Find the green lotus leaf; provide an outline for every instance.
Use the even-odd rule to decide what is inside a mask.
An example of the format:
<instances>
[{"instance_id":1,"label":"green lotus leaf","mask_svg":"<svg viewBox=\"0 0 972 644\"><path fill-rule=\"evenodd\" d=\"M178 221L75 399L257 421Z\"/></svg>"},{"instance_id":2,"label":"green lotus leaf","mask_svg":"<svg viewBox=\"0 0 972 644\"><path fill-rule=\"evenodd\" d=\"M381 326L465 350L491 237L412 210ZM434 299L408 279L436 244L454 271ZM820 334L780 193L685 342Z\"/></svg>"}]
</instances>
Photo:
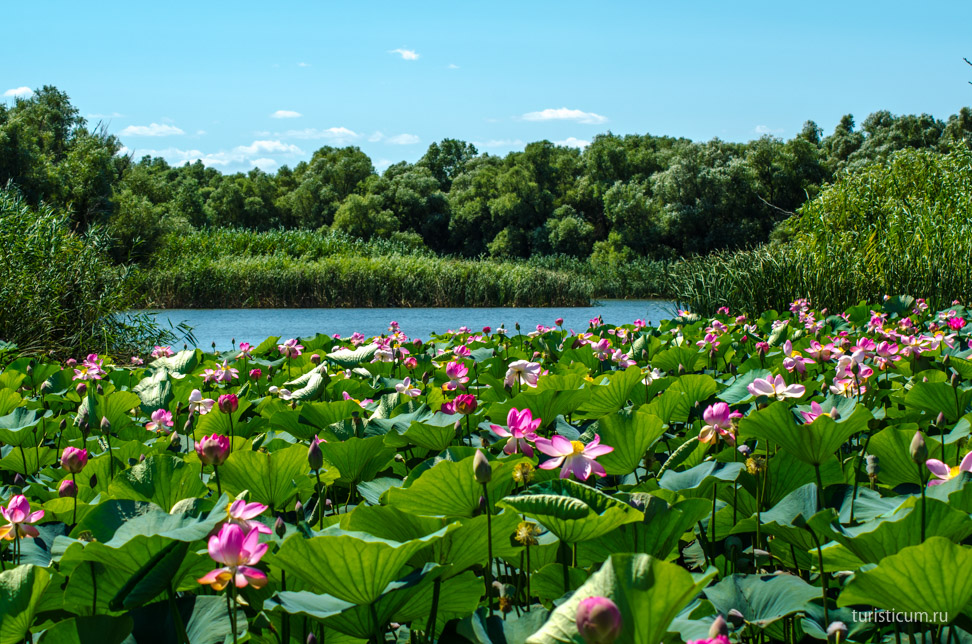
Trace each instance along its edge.
<instances>
[{"instance_id":1,"label":"green lotus leaf","mask_svg":"<svg viewBox=\"0 0 972 644\"><path fill-rule=\"evenodd\" d=\"M172 372L182 374L188 374L192 372L199 363L199 359L202 354L199 349L183 350L171 356L157 358L148 365L154 369L162 369Z\"/></svg>"},{"instance_id":2,"label":"green lotus leaf","mask_svg":"<svg viewBox=\"0 0 972 644\"><path fill-rule=\"evenodd\" d=\"M22 397L15 389L5 388L0 388L0 417L6 416L16 409L22 401Z\"/></svg>"},{"instance_id":3,"label":"green lotus leaf","mask_svg":"<svg viewBox=\"0 0 972 644\"><path fill-rule=\"evenodd\" d=\"M762 628L786 616L805 611L812 600L820 597L820 591L809 584L799 577L792 575L780 575L768 576L735 574L705 589L704 594L720 613L725 615L734 609L741 613L746 622L756 625Z\"/></svg>"},{"instance_id":4,"label":"green lotus leaf","mask_svg":"<svg viewBox=\"0 0 972 644\"><path fill-rule=\"evenodd\" d=\"M491 405L487 413L489 418L496 424L505 425L510 409L515 408L519 410L530 409L533 418L541 418L543 427L554 422L559 415L565 415L575 412L591 398L591 390L587 388L567 391L550 389L538 390L527 389L508 401Z\"/></svg>"},{"instance_id":5,"label":"green lotus leaf","mask_svg":"<svg viewBox=\"0 0 972 644\"><path fill-rule=\"evenodd\" d=\"M352 368L357 367L371 360L378 348L377 344L370 344L363 345L352 351L345 350L341 350L326 354L325 357L332 363L345 368Z\"/></svg>"},{"instance_id":6,"label":"green lotus leaf","mask_svg":"<svg viewBox=\"0 0 972 644\"><path fill-rule=\"evenodd\" d=\"M395 431L389 431L384 438L384 442L391 447L402 447L410 444L436 452L444 450L455 440L457 432L452 421L448 424L433 424L422 422L412 422L404 432L400 434Z\"/></svg>"},{"instance_id":7,"label":"green lotus leaf","mask_svg":"<svg viewBox=\"0 0 972 644\"><path fill-rule=\"evenodd\" d=\"M484 592L483 580L470 570L441 581L436 616L436 632L440 633L449 620L465 617L476 611ZM412 622L416 629L425 629L431 612L434 590L434 585L427 583L409 593L407 601L395 611L392 617L393 621L403 623Z\"/></svg>"},{"instance_id":8,"label":"green lotus leaf","mask_svg":"<svg viewBox=\"0 0 972 644\"><path fill-rule=\"evenodd\" d=\"M522 494L502 499L499 504L532 517L566 543L576 543L597 538L625 524L643 520L643 513L589 486L567 479L556 479L533 485Z\"/></svg>"},{"instance_id":9,"label":"green lotus leaf","mask_svg":"<svg viewBox=\"0 0 972 644\"><path fill-rule=\"evenodd\" d=\"M483 489L482 484L476 482L472 464L473 456L468 456L459 461L441 460L428 469L414 468L409 478L416 477L413 481L406 481L407 487L389 489L387 493L388 504L403 511L423 516L436 516L452 518L472 517L479 512ZM522 461L522 457L491 460L492 477L487 486L490 500L494 503L510 492L513 486L512 472L516 464Z\"/></svg>"},{"instance_id":10,"label":"green lotus leaf","mask_svg":"<svg viewBox=\"0 0 972 644\"><path fill-rule=\"evenodd\" d=\"M765 369L755 369L736 376L730 385L717 394L717 398L731 405L739 403L752 398L752 394L748 390L748 386L755 380L760 378L764 379L772 377L773 373L769 370Z\"/></svg>"},{"instance_id":11,"label":"green lotus leaf","mask_svg":"<svg viewBox=\"0 0 972 644\"><path fill-rule=\"evenodd\" d=\"M51 579L50 573L45 569L32 565L22 565L0 572L0 617L0 644L16 644L24 640L30 629L42 597Z\"/></svg>"},{"instance_id":12,"label":"green lotus leaf","mask_svg":"<svg viewBox=\"0 0 972 644\"><path fill-rule=\"evenodd\" d=\"M688 496L703 496L710 493L712 483L729 482L737 480L746 467L743 463L728 463L714 460L705 462L696 466L680 472L668 470L664 473L659 481L659 486L664 489L675 491Z\"/></svg>"},{"instance_id":13,"label":"green lotus leaf","mask_svg":"<svg viewBox=\"0 0 972 644\"><path fill-rule=\"evenodd\" d=\"M109 486L108 492L113 498L153 502L168 512L181 499L198 497L206 494L207 488L201 481L198 469L191 467L177 457L155 453L130 469L117 474Z\"/></svg>"},{"instance_id":14,"label":"green lotus leaf","mask_svg":"<svg viewBox=\"0 0 972 644\"><path fill-rule=\"evenodd\" d=\"M589 387L592 393L589 401L585 403L581 411L585 418L599 418L613 413L626 406L636 385L642 380L641 368L634 366L628 368L623 372L614 373L607 385L599 385Z\"/></svg>"},{"instance_id":15,"label":"green lotus leaf","mask_svg":"<svg viewBox=\"0 0 972 644\"><path fill-rule=\"evenodd\" d=\"M620 609L622 620L622 629L617 641L635 644L657 644L662 641L672 622L682 609L689 604L716 573L712 570L696 579L687 571L677 565L642 554L615 554L575 592L553 612L548 620L540 630L527 639L527 644L584 643L576 628L576 613L581 600L594 596L602 596L612 600Z\"/></svg>"},{"instance_id":16,"label":"green lotus leaf","mask_svg":"<svg viewBox=\"0 0 972 644\"><path fill-rule=\"evenodd\" d=\"M360 482L372 480L378 472L386 468L395 454L395 449L386 445L382 436L374 436L367 438L357 438L353 437L343 441L323 443L319 444L325 460L336 468L339 474L337 481L346 484L355 484Z\"/></svg>"},{"instance_id":17,"label":"green lotus leaf","mask_svg":"<svg viewBox=\"0 0 972 644\"><path fill-rule=\"evenodd\" d=\"M271 511L283 508L300 492L312 490L316 481L310 477L310 471L307 459L307 448L301 445L295 445L269 453L244 449L234 450L219 469L221 483L229 494L236 496L245 490L249 490L249 500L261 503L270 507ZM322 482L333 482L338 475L332 467L321 472Z\"/></svg>"},{"instance_id":18,"label":"green lotus leaf","mask_svg":"<svg viewBox=\"0 0 972 644\"><path fill-rule=\"evenodd\" d=\"M564 567L562 563L555 562L547 564L531 575L531 592L546 605L567 593L582 586L588 575L586 571L573 567L568 567L568 582L570 587L565 589L564 584Z\"/></svg>"},{"instance_id":19,"label":"green lotus leaf","mask_svg":"<svg viewBox=\"0 0 972 644\"><path fill-rule=\"evenodd\" d=\"M132 574L128 581L109 602L109 607L113 610L129 609L149 602L174 585L175 578L188 552L189 542L172 541Z\"/></svg>"},{"instance_id":20,"label":"green lotus leaf","mask_svg":"<svg viewBox=\"0 0 972 644\"><path fill-rule=\"evenodd\" d=\"M35 429L41 421L45 414L40 413L36 410L30 410L25 407L18 407L10 413L0 418L0 442L10 445L32 447L36 445Z\"/></svg>"},{"instance_id":21,"label":"green lotus leaf","mask_svg":"<svg viewBox=\"0 0 972 644\"><path fill-rule=\"evenodd\" d=\"M251 406L250 401L245 398L239 398L237 410L230 415L222 412L214 405L212 412L199 416L195 422L193 429L193 436L195 441L205 435L219 434L226 436L231 436L230 416L232 416L233 435L237 437L247 435L245 425L242 419L243 416Z\"/></svg>"},{"instance_id":22,"label":"green lotus leaf","mask_svg":"<svg viewBox=\"0 0 972 644\"><path fill-rule=\"evenodd\" d=\"M103 615L77 617L61 621L45 631L37 640L38 644L122 644L131 633L133 626L133 620L127 616L114 617Z\"/></svg>"},{"instance_id":23,"label":"green lotus leaf","mask_svg":"<svg viewBox=\"0 0 972 644\"><path fill-rule=\"evenodd\" d=\"M156 371L136 384L131 390L140 398L143 412L149 414L157 409L166 409L174 398L172 382L169 371L163 368Z\"/></svg>"},{"instance_id":24,"label":"green lotus leaf","mask_svg":"<svg viewBox=\"0 0 972 644\"><path fill-rule=\"evenodd\" d=\"M921 410L934 419L939 413L944 414L946 421L950 424L956 423L964 414L972 397L972 389L954 388L950 383L940 382L927 382L917 381L904 398L905 405L911 408Z\"/></svg>"},{"instance_id":25,"label":"green lotus leaf","mask_svg":"<svg viewBox=\"0 0 972 644\"><path fill-rule=\"evenodd\" d=\"M485 565L488 558L488 539L487 518L485 514L476 517L463 519L441 540L434 543L426 555L432 561L442 564L451 564L452 570L444 575L456 574L470 566ZM510 542L521 518L514 512L504 510L490 517L492 524L492 550L494 558L506 557L511 558L515 557L521 549Z\"/></svg>"},{"instance_id":26,"label":"green lotus leaf","mask_svg":"<svg viewBox=\"0 0 972 644\"><path fill-rule=\"evenodd\" d=\"M128 412L134 409L141 409L142 402L138 395L129 391L117 391L104 395L94 393L93 388L88 390L88 395L83 398L77 413L78 418L86 416L91 431L98 432L103 418L110 422L112 432L117 432L133 422Z\"/></svg>"},{"instance_id":27,"label":"green lotus leaf","mask_svg":"<svg viewBox=\"0 0 972 644\"><path fill-rule=\"evenodd\" d=\"M664 427L661 419L644 411L630 412L622 410L614 414L602 417L598 422L597 432L600 436L601 444L614 447L614 451L599 457L598 461L609 475L624 475L633 472L641 463L649 449L664 435Z\"/></svg>"},{"instance_id":28,"label":"green lotus leaf","mask_svg":"<svg viewBox=\"0 0 972 644\"><path fill-rule=\"evenodd\" d=\"M899 429L894 427L887 427L872 436L868 445L868 453L878 456L880 467L877 480L882 484L894 487L903 483L910 483L920 486L922 482L919 476L920 469L910 457L910 444L915 434L914 430Z\"/></svg>"},{"instance_id":29,"label":"green lotus leaf","mask_svg":"<svg viewBox=\"0 0 972 644\"><path fill-rule=\"evenodd\" d=\"M897 612L924 612L924 623L944 624L959 617L972 600L972 548L956 544L946 538L935 536L918 545L904 548L899 552L883 559L872 569L857 573L846 585L838 598L838 606L864 605Z\"/></svg>"},{"instance_id":30,"label":"green lotus leaf","mask_svg":"<svg viewBox=\"0 0 972 644\"><path fill-rule=\"evenodd\" d=\"M687 373L703 368L707 362L707 356L694 346L679 346L668 349L659 353L652 358L652 366L666 372L673 373L678 373L680 367Z\"/></svg>"},{"instance_id":31,"label":"green lotus leaf","mask_svg":"<svg viewBox=\"0 0 972 644\"><path fill-rule=\"evenodd\" d=\"M547 620L549 612L540 605L534 604L529 611L523 611L518 614L514 612L503 616L496 615L489 617L485 609L481 608L472 615L465 618L457 625L457 632L471 642L475 644L521 644L526 641L529 636L539 630Z\"/></svg>"},{"instance_id":32,"label":"green lotus leaf","mask_svg":"<svg viewBox=\"0 0 972 644\"><path fill-rule=\"evenodd\" d=\"M741 437L754 437L780 446L804 462L818 465L834 455L850 436L867 429L867 423L872 417L869 411L859 405L852 414L837 421L825 415L818 416L812 423L798 425L787 403L783 402L776 402L740 420L739 431Z\"/></svg>"},{"instance_id":33,"label":"green lotus leaf","mask_svg":"<svg viewBox=\"0 0 972 644\"><path fill-rule=\"evenodd\" d=\"M383 594L388 584L399 578L406 563L417 553L445 536L451 528L445 527L427 535L404 542L382 539L363 532L346 532L332 525L317 536L307 539L298 534L287 538L272 560L289 574L302 580L311 589L357 605L371 604Z\"/></svg>"}]
</instances>

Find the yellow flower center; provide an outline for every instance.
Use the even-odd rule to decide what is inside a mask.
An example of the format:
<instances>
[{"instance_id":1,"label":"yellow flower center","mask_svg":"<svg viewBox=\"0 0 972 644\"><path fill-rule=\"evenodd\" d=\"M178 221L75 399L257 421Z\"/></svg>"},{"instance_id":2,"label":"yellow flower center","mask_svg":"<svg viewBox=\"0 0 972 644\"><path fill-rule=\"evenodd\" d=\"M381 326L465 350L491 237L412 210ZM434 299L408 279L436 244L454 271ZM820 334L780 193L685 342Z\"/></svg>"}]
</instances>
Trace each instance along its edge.
<instances>
[{"instance_id":1,"label":"yellow flower center","mask_svg":"<svg viewBox=\"0 0 972 644\"><path fill-rule=\"evenodd\" d=\"M582 442L578 441L570 441L573 449L572 455L578 455L584 453L585 446Z\"/></svg>"}]
</instances>

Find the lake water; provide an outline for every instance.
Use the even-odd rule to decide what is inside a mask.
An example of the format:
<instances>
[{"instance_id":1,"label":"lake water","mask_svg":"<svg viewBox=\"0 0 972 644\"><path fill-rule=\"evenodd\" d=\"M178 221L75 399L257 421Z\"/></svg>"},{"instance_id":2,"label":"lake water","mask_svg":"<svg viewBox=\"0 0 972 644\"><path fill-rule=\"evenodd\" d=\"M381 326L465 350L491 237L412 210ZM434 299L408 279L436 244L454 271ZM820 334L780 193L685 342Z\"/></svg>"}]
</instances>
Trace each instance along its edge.
<instances>
[{"instance_id":1,"label":"lake water","mask_svg":"<svg viewBox=\"0 0 972 644\"><path fill-rule=\"evenodd\" d=\"M621 324L641 319L654 323L675 316L674 302L662 300L606 300L592 307L471 308L367 308L323 309L174 309L148 312L164 325L184 322L192 327L198 346L208 349L214 341L219 350L229 350L233 340L255 344L270 336L279 336L284 338L313 336L318 333L339 334L344 338L357 331L369 336L388 332L389 321L396 320L407 335L426 339L433 333L439 333L465 325L474 331L488 325L496 330L502 323L512 334L518 321L524 333L534 330L538 324L553 326L555 319L562 316L566 328L580 332L588 328L588 320L600 315L606 323Z\"/></svg>"}]
</instances>

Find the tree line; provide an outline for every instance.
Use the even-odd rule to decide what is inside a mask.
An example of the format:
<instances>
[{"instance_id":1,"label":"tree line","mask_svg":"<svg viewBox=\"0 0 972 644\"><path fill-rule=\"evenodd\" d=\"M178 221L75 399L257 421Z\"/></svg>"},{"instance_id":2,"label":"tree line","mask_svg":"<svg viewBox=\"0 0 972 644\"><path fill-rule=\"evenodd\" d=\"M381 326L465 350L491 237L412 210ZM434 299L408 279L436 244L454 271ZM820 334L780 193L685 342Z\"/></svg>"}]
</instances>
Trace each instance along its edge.
<instances>
[{"instance_id":1,"label":"tree line","mask_svg":"<svg viewBox=\"0 0 972 644\"><path fill-rule=\"evenodd\" d=\"M945 150L972 135L972 109L965 107L944 121L929 115L894 115L887 111L874 112L858 126L851 115L844 116L828 136L811 120L790 140L767 135L742 144L715 139L704 142L666 136L601 134L582 150L539 140L502 157L479 152L473 144L452 138L433 143L416 163L397 162L378 174L370 158L357 147L322 147L307 161L269 173L259 169L229 174L197 162L177 167L158 157L121 155L122 144L102 123L88 124L63 91L47 85L28 98L0 107L0 188L11 185L28 204L49 206L69 211L75 230L106 227L114 240L111 254L120 262L147 261L166 236L209 227L232 227L261 231L277 229L337 230L363 239L386 238L442 254L470 257L522 258L558 254L617 263L637 257L665 259L752 247L770 239L775 227L841 173L888 161L895 151L908 148Z\"/></svg>"}]
</instances>

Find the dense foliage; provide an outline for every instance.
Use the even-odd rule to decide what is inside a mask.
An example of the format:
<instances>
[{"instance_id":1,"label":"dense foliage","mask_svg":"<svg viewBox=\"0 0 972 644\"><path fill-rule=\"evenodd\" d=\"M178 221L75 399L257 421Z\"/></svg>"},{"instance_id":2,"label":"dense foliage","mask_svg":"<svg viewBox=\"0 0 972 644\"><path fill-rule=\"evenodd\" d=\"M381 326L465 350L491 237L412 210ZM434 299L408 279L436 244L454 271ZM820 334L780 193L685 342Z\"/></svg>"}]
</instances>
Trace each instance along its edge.
<instances>
[{"instance_id":1,"label":"dense foliage","mask_svg":"<svg viewBox=\"0 0 972 644\"><path fill-rule=\"evenodd\" d=\"M587 643L874 641L962 642L972 637L972 455L967 454L972 423L972 325L961 303L935 313L923 300L897 297L835 315L796 300L783 315L700 317L687 311L655 328L593 320L582 335L544 326L526 335L460 328L421 343L392 324L388 336L264 341L219 353L156 347L152 354L114 364L95 354L65 364L20 357L0 372L0 589L0 642L229 642L369 642Z\"/></svg>"}]
</instances>

